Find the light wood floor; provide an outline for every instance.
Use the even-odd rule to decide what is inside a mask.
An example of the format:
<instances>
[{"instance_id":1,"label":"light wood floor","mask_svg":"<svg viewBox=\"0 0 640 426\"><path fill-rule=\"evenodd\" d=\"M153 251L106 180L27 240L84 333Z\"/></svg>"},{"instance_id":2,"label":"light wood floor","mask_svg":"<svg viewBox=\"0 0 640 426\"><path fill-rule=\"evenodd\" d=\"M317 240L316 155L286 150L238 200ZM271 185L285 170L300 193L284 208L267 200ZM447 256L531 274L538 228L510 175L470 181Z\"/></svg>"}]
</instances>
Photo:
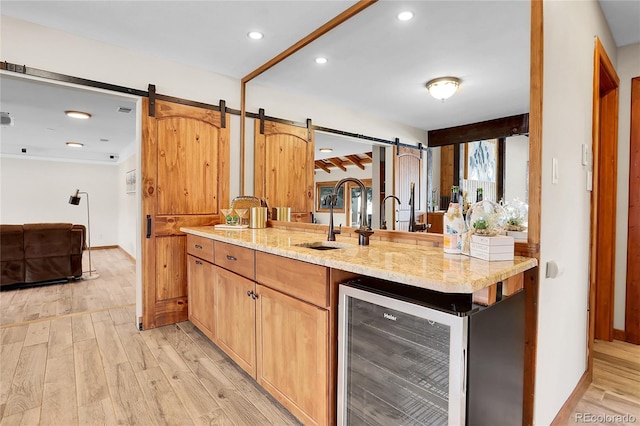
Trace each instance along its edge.
<instances>
[{"instance_id":1,"label":"light wood floor","mask_svg":"<svg viewBox=\"0 0 640 426\"><path fill-rule=\"evenodd\" d=\"M5 291L0 293L0 325L13 324L56 317L76 313L90 311L135 303L135 264L121 249L107 249L105 250L92 250L92 264L100 278L92 280L79 280L61 284L49 285L25 289ZM88 271L88 255L83 255L84 269Z\"/></svg>"},{"instance_id":2,"label":"light wood floor","mask_svg":"<svg viewBox=\"0 0 640 426\"><path fill-rule=\"evenodd\" d=\"M587 423L593 425L632 424L640 424L640 346L618 341L609 342L594 341L594 361L593 380L588 389L580 401L571 417L569 424L574 425Z\"/></svg>"},{"instance_id":3,"label":"light wood floor","mask_svg":"<svg viewBox=\"0 0 640 426\"><path fill-rule=\"evenodd\" d=\"M295 425L299 424L286 410L269 396L189 322L139 332L136 326L134 287L134 265L119 249L92 251L93 262L100 275L100 279L0 293L0 302L3 322L0 328L0 425L113 425L117 424L164 425Z\"/></svg>"}]
</instances>

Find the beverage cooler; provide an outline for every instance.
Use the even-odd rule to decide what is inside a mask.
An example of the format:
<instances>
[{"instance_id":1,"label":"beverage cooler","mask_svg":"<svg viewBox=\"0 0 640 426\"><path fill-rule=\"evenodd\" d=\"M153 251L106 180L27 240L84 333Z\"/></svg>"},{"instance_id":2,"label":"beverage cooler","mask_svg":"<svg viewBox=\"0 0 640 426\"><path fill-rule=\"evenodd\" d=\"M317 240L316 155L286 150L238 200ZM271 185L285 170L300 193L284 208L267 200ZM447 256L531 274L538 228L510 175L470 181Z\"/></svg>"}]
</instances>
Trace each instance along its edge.
<instances>
[{"instance_id":1,"label":"beverage cooler","mask_svg":"<svg viewBox=\"0 0 640 426\"><path fill-rule=\"evenodd\" d=\"M448 294L372 279L359 279L340 285L339 307L338 380L337 425L481 425L522 424L522 413L524 342L524 291L488 307L473 305L470 294Z\"/></svg>"}]
</instances>

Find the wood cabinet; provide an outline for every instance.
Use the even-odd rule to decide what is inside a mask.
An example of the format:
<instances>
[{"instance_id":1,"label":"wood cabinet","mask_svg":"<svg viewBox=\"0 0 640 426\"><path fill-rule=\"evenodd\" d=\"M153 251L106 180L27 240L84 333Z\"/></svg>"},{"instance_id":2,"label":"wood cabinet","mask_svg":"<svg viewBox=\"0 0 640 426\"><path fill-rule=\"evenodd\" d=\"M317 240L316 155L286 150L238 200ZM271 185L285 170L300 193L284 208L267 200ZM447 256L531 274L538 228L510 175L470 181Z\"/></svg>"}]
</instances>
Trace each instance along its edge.
<instances>
[{"instance_id":1,"label":"wood cabinet","mask_svg":"<svg viewBox=\"0 0 640 426\"><path fill-rule=\"evenodd\" d=\"M222 242L217 241L214 243L215 251L215 264L223 268L245 277L251 280L253 280L255 276L255 254L254 250Z\"/></svg>"},{"instance_id":2,"label":"wood cabinet","mask_svg":"<svg viewBox=\"0 0 640 426\"><path fill-rule=\"evenodd\" d=\"M256 343L255 336L255 313L256 309L255 301L252 296L255 292L255 282L214 265L216 282L216 302L215 306L217 327L215 341L237 364L254 377L256 373L255 352Z\"/></svg>"},{"instance_id":3,"label":"wood cabinet","mask_svg":"<svg viewBox=\"0 0 640 426\"><path fill-rule=\"evenodd\" d=\"M189 319L242 368L255 378L260 385L306 425L329 425L335 421L335 371L336 355L335 304L337 300L335 283L328 268L253 250L215 240L210 248L203 240L187 239L188 259ZM206 257L208 261L196 256Z\"/></svg>"},{"instance_id":4,"label":"wood cabinet","mask_svg":"<svg viewBox=\"0 0 640 426\"><path fill-rule=\"evenodd\" d=\"M428 212L427 215L427 220L426 218L427 223L431 224L431 227L427 229L427 232L441 234L443 233L443 217L445 213L444 211L437 211L435 212Z\"/></svg>"},{"instance_id":5,"label":"wood cabinet","mask_svg":"<svg viewBox=\"0 0 640 426\"><path fill-rule=\"evenodd\" d=\"M329 359L328 346L329 324L329 311L315 306L258 284L257 315L257 381L261 385L306 425L328 425L328 405Z\"/></svg>"},{"instance_id":6,"label":"wood cabinet","mask_svg":"<svg viewBox=\"0 0 640 426\"><path fill-rule=\"evenodd\" d=\"M215 286L214 266L208 262L188 254L187 259L188 291L189 298L188 311L188 319L195 325L210 339L214 339L216 330L215 323L215 312L214 308L215 302L214 290Z\"/></svg>"}]
</instances>

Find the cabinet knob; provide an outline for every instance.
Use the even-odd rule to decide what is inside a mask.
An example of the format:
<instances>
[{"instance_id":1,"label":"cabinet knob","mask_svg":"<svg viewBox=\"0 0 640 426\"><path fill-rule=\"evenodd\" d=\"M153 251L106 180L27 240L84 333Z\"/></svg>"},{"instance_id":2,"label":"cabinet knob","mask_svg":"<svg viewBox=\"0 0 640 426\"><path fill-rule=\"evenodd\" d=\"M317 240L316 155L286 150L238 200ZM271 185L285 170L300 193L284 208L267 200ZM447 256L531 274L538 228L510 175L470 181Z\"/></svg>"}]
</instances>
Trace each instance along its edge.
<instances>
[{"instance_id":1,"label":"cabinet knob","mask_svg":"<svg viewBox=\"0 0 640 426\"><path fill-rule=\"evenodd\" d=\"M230 255L226 255L226 258L230 261L235 261L238 259L235 257Z\"/></svg>"},{"instance_id":2,"label":"cabinet knob","mask_svg":"<svg viewBox=\"0 0 640 426\"><path fill-rule=\"evenodd\" d=\"M202 262L201 261L197 261L196 259L195 264L198 265L202 265Z\"/></svg>"},{"instance_id":3,"label":"cabinet knob","mask_svg":"<svg viewBox=\"0 0 640 426\"><path fill-rule=\"evenodd\" d=\"M197 244L195 246L196 249L200 249L201 251L202 247L202 246Z\"/></svg>"},{"instance_id":4,"label":"cabinet knob","mask_svg":"<svg viewBox=\"0 0 640 426\"><path fill-rule=\"evenodd\" d=\"M250 296L251 297L253 293L252 291L247 291L247 296Z\"/></svg>"}]
</instances>

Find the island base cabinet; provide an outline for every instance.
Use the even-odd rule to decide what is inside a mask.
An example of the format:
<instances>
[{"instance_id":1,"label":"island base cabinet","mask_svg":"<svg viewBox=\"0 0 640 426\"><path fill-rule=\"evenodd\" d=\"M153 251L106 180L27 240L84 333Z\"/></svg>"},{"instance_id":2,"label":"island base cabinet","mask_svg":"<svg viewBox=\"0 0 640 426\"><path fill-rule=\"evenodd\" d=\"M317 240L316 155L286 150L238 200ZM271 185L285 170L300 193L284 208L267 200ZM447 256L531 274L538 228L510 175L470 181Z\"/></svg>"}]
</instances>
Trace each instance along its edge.
<instances>
[{"instance_id":1,"label":"island base cabinet","mask_svg":"<svg viewBox=\"0 0 640 426\"><path fill-rule=\"evenodd\" d=\"M189 297L188 310L188 319L195 325L211 340L215 340L214 288L215 288L214 265L191 255L187 255L187 262L188 290Z\"/></svg>"},{"instance_id":2,"label":"island base cabinet","mask_svg":"<svg viewBox=\"0 0 640 426\"><path fill-rule=\"evenodd\" d=\"M256 305L254 298L255 283L220 267L214 266L216 283L215 305L216 321L216 337L215 342L242 368L254 378L256 374L255 359L256 335L255 331Z\"/></svg>"},{"instance_id":3,"label":"island base cabinet","mask_svg":"<svg viewBox=\"0 0 640 426\"><path fill-rule=\"evenodd\" d=\"M328 311L257 284L258 297L257 302L257 381L261 385L306 425L328 425L329 369L328 337L329 333L329 315Z\"/></svg>"}]
</instances>

